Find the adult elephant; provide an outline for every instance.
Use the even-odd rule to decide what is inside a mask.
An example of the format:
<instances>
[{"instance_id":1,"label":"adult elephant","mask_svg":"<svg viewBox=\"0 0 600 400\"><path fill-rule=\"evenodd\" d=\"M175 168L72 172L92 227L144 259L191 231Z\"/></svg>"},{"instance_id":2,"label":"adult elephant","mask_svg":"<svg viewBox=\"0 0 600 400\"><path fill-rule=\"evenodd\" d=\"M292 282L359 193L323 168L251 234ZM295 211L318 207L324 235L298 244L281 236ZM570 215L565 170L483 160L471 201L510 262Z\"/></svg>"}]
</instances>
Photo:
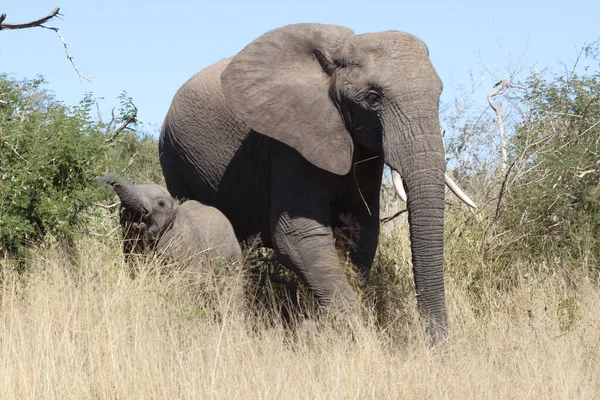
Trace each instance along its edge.
<instances>
[{"instance_id":1,"label":"adult elephant","mask_svg":"<svg viewBox=\"0 0 600 400\"><path fill-rule=\"evenodd\" d=\"M445 306L443 245L445 156L438 116L438 106L442 85L429 59L427 46L415 36L395 31L357 35L345 27L317 24L295 24L269 31L252 42L233 58L225 59L197 73L181 87L174 97L161 131L159 149L161 166L169 190L173 195L194 199L218 208L229 218L240 241L258 233L264 245L274 249L278 260L299 275L322 304L356 305L357 298L342 269L337 253L343 245L363 277L368 275L377 248L379 231L379 196L384 162L401 176L407 192L413 268L419 308L431 338L435 340L447 334L447 315ZM341 231L353 240L337 240Z\"/></svg>"}]
</instances>

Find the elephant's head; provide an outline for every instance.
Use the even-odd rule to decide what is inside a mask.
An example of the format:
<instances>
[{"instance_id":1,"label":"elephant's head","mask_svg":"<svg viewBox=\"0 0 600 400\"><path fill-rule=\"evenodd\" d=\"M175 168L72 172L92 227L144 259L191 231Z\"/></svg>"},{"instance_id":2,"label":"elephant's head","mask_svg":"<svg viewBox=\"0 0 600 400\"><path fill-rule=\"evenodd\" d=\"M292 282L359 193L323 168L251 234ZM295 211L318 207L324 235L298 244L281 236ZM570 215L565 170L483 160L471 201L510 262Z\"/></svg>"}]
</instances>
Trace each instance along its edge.
<instances>
[{"instance_id":1,"label":"elephant's head","mask_svg":"<svg viewBox=\"0 0 600 400\"><path fill-rule=\"evenodd\" d=\"M357 35L347 28L317 24L296 24L273 30L255 40L234 57L221 76L222 89L228 102L236 114L253 129L293 147L313 164L334 174L344 175L350 172L355 146L361 146L379 154L392 169L401 175L407 193L413 265L419 308L426 321L429 333L435 338L447 333L447 317L445 305L443 239L445 176L445 156L438 115L442 83L430 61L426 45L414 35L395 31Z\"/></svg>"},{"instance_id":2,"label":"elephant's head","mask_svg":"<svg viewBox=\"0 0 600 400\"><path fill-rule=\"evenodd\" d=\"M122 181L113 183L114 189L121 201L120 220L124 233L126 253L142 251L147 247L154 247L158 241L172 225L178 210L178 204L166 189L161 186L152 183L130 184ZM126 243L131 241L135 243Z\"/></svg>"}]
</instances>

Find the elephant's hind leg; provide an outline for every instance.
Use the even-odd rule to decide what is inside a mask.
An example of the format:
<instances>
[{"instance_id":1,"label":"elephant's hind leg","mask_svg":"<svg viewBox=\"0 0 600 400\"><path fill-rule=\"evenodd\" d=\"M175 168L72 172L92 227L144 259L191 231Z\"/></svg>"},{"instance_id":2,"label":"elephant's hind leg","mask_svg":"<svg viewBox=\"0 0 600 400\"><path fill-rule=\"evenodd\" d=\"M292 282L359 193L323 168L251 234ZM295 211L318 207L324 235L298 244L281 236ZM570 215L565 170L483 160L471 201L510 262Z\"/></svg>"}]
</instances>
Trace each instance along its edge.
<instances>
[{"instance_id":1,"label":"elephant's hind leg","mask_svg":"<svg viewBox=\"0 0 600 400\"><path fill-rule=\"evenodd\" d=\"M172 196L179 199L183 198L188 199L194 199L188 185L186 178L193 171L189 171L190 167L183 164L179 158L174 156L175 152L170 143L165 140L165 143L161 143L159 150L159 159L165 180L167 189Z\"/></svg>"}]
</instances>

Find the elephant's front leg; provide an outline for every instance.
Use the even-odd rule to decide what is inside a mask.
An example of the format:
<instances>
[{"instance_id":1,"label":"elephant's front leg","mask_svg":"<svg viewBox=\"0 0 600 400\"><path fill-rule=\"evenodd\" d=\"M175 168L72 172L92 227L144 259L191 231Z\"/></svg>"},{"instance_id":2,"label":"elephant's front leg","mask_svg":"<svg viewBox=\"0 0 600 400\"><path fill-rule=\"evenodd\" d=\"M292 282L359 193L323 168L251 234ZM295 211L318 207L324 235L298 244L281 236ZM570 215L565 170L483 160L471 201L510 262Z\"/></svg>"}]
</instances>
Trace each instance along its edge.
<instances>
[{"instance_id":1,"label":"elephant's front leg","mask_svg":"<svg viewBox=\"0 0 600 400\"><path fill-rule=\"evenodd\" d=\"M271 223L272 243L278 260L290 269L298 273L314 294L321 305L332 305L353 308L357 306L357 297L344 272L335 247L330 221L330 180L336 178L331 174L319 169L308 162L294 150L282 144L276 143L271 156L272 161L271 182Z\"/></svg>"},{"instance_id":2,"label":"elephant's front leg","mask_svg":"<svg viewBox=\"0 0 600 400\"><path fill-rule=\"evenodd\" d=\"M344 272L335 248L331 229L310 217L303 216L295 211L281 213L276 219L273 234L273 243L277 259L287 267L298 273L314 294L320 304L325 305L333 304L343 306L356 307L356 294L350 285Z\"/></svg>"}]
</instances>

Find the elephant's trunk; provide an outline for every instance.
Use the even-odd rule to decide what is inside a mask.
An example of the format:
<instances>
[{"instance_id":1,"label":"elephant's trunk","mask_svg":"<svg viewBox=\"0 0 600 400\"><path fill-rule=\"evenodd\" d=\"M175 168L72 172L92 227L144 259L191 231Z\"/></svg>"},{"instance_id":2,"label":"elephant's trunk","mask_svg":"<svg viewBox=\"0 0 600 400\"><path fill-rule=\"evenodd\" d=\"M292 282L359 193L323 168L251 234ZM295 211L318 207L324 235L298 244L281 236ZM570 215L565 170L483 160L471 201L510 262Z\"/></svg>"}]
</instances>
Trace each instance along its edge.
<instances>
[{"instance_id":1,"label":"elephant's trunk","mask_svg":"<svg viewBox=\"0 0 600 400\"><path fill-rule=\"evenodd\" d=\"M115 185L114 189L121 201L123 207L130 213L139 217L141 217L148 213L150 209L149 205L145 204L145 200L136 189L133 185Z\"/></svg>"},{"instance_id":2,"label":"elephant's trunk","mask_svg":"<svg viewBox=\"0 0 600 400\"><path fill-rule=\"evenodd\" d=\"M409 218L413 269L419 310L425 320L427 332L432 342L436 342L447 335L447 316L445 302L444 275L444 227L445 157L438 119L436 115L434 116L386 124L384 144L386 161L391 168L399 172L403 179L407 195L407 206Z\"/></svg>"}]
</instances>

